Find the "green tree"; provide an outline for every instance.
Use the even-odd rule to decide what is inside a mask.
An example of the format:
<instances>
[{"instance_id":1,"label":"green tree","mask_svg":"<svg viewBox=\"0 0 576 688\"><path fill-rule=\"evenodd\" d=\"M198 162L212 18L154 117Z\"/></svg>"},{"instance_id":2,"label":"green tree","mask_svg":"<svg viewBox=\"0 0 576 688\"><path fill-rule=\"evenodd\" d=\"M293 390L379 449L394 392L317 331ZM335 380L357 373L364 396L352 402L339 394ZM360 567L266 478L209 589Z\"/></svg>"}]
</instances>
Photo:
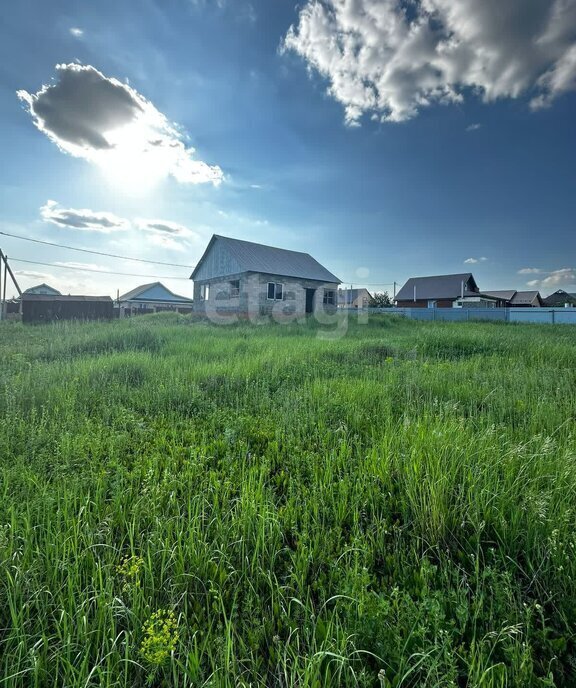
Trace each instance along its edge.
<instances>
[{"instance_id":1,"label":"green tree","mask_svg":"<svg viewBox=\"0 0 576 688\"><path fill-rule=\"evenodd\" d=\"M385 292L374 292L371 298L369 303L369 307L388 308L393 306L392 301L388 292L384 291Z\"/></svg>"}]
</instances>

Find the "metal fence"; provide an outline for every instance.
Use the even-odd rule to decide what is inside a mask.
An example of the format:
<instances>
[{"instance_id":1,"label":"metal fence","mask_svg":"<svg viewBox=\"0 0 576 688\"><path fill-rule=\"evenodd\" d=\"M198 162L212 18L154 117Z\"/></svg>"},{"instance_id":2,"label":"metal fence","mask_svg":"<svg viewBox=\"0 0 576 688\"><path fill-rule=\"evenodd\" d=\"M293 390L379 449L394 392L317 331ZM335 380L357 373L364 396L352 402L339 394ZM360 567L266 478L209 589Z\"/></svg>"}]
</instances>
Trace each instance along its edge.
<instances>
[{"instance_id":1,"label":"metal fence","mask_svg":"<svg viewBox=\"0 0 576 688\"><path fill-rule=\"evenodd\" d=\"M571 324L576 325L576 308L531 308L526 308L381 308L371 308L363 310L363 312L404 316L413 319L429 321L456 321L454 322L481 320L508 322L552 324Z\"/></svg>"}]
</instances>

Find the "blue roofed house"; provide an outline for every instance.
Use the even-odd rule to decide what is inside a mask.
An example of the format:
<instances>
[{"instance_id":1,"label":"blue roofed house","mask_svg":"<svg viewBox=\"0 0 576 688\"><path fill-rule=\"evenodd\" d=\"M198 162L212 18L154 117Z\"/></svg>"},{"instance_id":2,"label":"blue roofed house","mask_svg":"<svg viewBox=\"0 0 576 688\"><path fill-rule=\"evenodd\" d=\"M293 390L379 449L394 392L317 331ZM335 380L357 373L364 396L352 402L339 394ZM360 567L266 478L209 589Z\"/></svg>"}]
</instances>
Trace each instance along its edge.
<instances>
[{"instance_id":1,"label":"blue roofed house","mask_svg":"<svg viewBox=\"0 0 576 688\"><path fill-rule=\"evenodd\" d=\"M243 316L264 316L272 314L282 316L298 316L319 311L334 312L337 307L337 290L341 281L307 253L277 248L246 241L213 235L203 255L192 273L191 278L194 282L194 310L210 314L237 314Z\"/></svg>"},{"instance_id":2,"label":"blue roofed house","mask_svg":"<svg viewBox=\"0 0 576 688\"><path fill-rule=\"evenodd\" d=\"M119 314L121 318L132 315L151 313L161 311L177 311L183 313L189 313L192 311L193 301L189 298L175 294L159 282L142 285L118 297Z\"/></svg>"}]
</instances>

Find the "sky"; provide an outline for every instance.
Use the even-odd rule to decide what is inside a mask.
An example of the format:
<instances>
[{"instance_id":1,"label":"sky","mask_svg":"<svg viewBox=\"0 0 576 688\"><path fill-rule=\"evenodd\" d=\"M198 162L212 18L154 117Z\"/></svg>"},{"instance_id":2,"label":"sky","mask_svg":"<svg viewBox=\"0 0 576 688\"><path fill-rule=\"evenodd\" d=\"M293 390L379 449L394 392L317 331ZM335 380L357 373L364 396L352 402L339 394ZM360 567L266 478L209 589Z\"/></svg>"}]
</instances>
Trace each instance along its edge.
<instances>
[{"instance_id":1,"label":"sky","mask_svg":"<svg viewBox=\"0 0 576 688\"><path fill-rule=\"evenodd\" d=\"M310 253L347 285L391 292L409 277L472 271L481 290L535 288L545 295L560 288L576 292L576 0L323 0L100 0L96 3L83 0L21 1L4 7L0 46L0 134L4 161L0 168L0 249L7 255L22 289L45 282L67 293L115 295L157 280L179 294L192 296L191 272L213 233ZM116 256L93 254L19 239L8 234Z\"/></svg>"}]
</instances>

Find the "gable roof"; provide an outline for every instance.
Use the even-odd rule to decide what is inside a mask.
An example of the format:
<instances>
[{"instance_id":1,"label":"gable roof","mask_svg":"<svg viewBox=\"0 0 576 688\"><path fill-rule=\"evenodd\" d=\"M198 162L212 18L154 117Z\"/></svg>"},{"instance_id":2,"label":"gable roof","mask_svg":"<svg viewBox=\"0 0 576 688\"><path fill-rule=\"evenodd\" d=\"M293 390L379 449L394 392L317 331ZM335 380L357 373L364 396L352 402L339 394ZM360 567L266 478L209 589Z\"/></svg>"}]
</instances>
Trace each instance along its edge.
<instances>
[{"instance_id":1,"label":"gable roof","mask_svg":"<svg viewBox=\"0 0 576 688\"><path fill-rule=\"evenodd\" d=\"M416 300L441 299L455 299L461 296L462 288L462 282L464 282L464 296L478 295L477 286L472 273L462 273L458 274L444 275L410 278L404 285L396 295L395 301L410 301L414 300L414 288L416 288Z\"/></svg>"},{"instance_id":2,"label":"gable roof","mask_svg":"<svg viewBox=\"0 0 576 688\"><path fill-rule=\"evenodd\" d=\"M134 289L119 297L118 301L146 301L169 302L180 302L191 303L194 301L187 297L176 295L160 282L155 282L148 284L142 285Z\"/></svg>"},{"instance_id":3,"label":"gable roof","mask_svg":"<svg viewBox=\"0 0 576 688\"><path fill-rule=\"evenodd\" d=\"M366 296L371 297L370 292L365 288L358 288L354 289L338 289L338 299L340 303L352 303L360 296Z\"/></svg>"},{"instance_id":4,"label":"gable roof","mask_svg":"<svg viewBox=\"0 0 576 688\"><path fill-rule=\"evenodd\" d=\"M221 236L213 235L202 257L196 266L191 276L193 280L198 278L202 268L213 249L217 249L224 254L211 268L210 276L201 275L199 279L208 279L212 277L220 277L247 272L254 272L333 283L342 283L339 279L325 268L309 254Z\"/></svg>"},{"instance_id":5,"label":"gable roof","mask_svg":"<svg viewBox=\"0 0 576 688\"><path fill-rule=\"evenodd\" d=\"M531 290L529 291L517 291L511 301L511 305L525 305L530 304L536 301L540 304L541 302L541 297L538 290Z\"/></svg>"},{"instance_id":6,"label":"gable roof","mask_svg":"<svg viewBox=\"0 0 576 688\"><path fill-rule=\"evenodd\" d=\"M486 291L485 294L489 296L492 296L505 301L511 301L517 293L516 290L496 290L494 291Z\"/></svg>"},{"instance_id":7,"label":"gable roof","mask_svg":"<svg viewBox=\"0 0 576 688\"><path fill-rule=\"evenodd\" d=\"M23 291L24 294L40 294L59 295L62 293L56 289L44 283L29 288Z\"/></svg>"},{"instance_id":8,"label":"gable roof","mask_svg":"<svg viewBox=\"0 0 576 688\"><path fill-rule=\"evenodd\" d=\"M543 299L543 303L549 306L560 305L564 305L564 303L568 303L576 306L576 293L569 293L562 289L558 289L557 291L549 295Z\"/></svg>"},{"instance_id":9,"label":"gable roof","mask_svg":"<svg viewBox=\"0 0 576 688\"><path fill-rule=\"evenodd\" d=\"M538 290L521 291L511 290L499 290L495 291L489 291L485 292L486 295L493 296L508 302L510 306L514 306L529 305L536 301L540 304L541 302L541 298Z\"/></svg>"}]
</instances>

